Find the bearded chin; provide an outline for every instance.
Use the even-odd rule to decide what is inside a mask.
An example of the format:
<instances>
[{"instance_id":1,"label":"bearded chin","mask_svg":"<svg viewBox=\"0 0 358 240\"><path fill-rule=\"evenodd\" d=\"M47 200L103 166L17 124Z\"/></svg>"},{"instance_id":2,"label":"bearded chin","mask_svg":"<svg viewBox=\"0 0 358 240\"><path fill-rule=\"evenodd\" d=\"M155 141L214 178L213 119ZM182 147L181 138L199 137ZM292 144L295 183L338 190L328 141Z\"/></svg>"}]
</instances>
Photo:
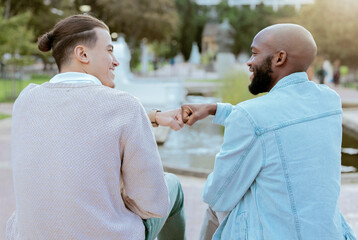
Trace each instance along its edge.
<instances>
[{"instance_id":1,"label":"bearded chin","mask_svg":"<svg viewBox=\"0 0 358 240\"><path fill-rule=\"evenodd\" d=\"M272 58L270 55L261 66L260 66L256 69L254 69L254 77L251 83L248 87L249 91L253 94L256 95L260 93L268 92L269 89L271 85L272 81L271 72L272 74L271 63Z\"/></svg>"},{"instance_id":2,"label":"bearded chin","mask_svg":"<svg viewBox=\"0 0 358 240\"><path fill-rule=\"evenodd\" d=\"M271 84L272 80L271 76L267 73L259 74L256 72L252 81L248 88L249 88L249 90L252 94L256 95L260 93L268 92L268 90Z\"/></svg>"}]
</instances>

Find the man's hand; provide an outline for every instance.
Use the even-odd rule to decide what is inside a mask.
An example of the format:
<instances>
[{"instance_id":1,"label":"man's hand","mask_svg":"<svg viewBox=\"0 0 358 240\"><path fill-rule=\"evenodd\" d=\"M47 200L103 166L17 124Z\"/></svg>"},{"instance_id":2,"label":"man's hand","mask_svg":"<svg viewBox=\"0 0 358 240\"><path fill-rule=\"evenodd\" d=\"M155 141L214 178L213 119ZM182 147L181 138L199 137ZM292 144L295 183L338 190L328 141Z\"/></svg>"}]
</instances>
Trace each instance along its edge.
<instances>
[{"instance_id":1,"label":"man's hand","mask_svg":"<svg viewBox=\"0 0 358 240\"><path fill-rule=\"evenodd\" d=\"M209 115L215 115L217 107L217 104L190 104L181 106L182 113L181 111L182 118L184 123L190 126L192 126L196 121L201 120L205 118Z\"/></svg>"},{"instance_id":2,"label":"man's hand","mask_svg":"<svg viewBox=\"0 0 358 240\"><path fill-rule=\"evenodd\" d=\"M180 130L184 125L184 123L182 119L181 110L180 108L172 110L163 112L157 112L156 115L155 119L159 126L168 126L172 129L176 131Z\"/></svg>"}]
</instances>

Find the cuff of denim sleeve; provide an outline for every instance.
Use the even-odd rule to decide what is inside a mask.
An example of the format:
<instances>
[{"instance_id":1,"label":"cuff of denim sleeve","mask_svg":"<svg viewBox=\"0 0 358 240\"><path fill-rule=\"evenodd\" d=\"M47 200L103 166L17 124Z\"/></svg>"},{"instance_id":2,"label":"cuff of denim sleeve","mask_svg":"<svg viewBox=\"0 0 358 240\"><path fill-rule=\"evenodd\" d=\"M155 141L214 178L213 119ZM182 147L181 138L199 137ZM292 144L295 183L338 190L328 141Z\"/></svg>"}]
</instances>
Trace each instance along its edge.
<instances>
[{"instance_id":1,"label":"cuff of denim sleeve","mask_svg":"<svg viewBox=\"0 0 358 240\"><path fill-rule=\"evenodd\" d=\"M216 113L213 120L213 123L220 125L224 125L226 119L230 114L232 110L233 106L231 104L227 103L217 103L217 108Z\"/></svg>"}]
</instances>

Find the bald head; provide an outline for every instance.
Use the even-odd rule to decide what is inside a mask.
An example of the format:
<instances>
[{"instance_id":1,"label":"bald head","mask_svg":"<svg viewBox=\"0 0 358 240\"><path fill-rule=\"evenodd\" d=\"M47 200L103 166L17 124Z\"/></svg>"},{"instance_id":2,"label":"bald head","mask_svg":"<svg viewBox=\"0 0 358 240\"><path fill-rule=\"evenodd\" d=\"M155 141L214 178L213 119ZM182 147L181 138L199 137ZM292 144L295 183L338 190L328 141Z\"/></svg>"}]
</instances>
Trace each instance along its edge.
<instances>
[{"instance_id":1,"label":"bald head","mask_svg":"<svg viewBox=\"0 0 358 240\"><path fill-rule=\"evenodd\" d=\"M259 32L254 38L253 45L261 45L265 47L274 54L278 52L282 51L286 53L285 66L289 71L295 72L306 71L313 61L316 55L317 51L317 47L313 37L310 32L303 27L299 25L293 24L277 24L268 27Z\"/></svg>"}]
</instances>

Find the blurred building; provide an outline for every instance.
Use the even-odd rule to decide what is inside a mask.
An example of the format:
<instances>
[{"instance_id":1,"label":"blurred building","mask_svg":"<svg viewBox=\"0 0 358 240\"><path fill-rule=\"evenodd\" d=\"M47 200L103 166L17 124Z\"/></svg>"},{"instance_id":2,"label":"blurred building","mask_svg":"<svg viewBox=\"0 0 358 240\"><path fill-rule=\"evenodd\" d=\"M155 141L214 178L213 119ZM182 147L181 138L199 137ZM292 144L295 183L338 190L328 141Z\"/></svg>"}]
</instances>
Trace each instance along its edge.
<instances>
[{"instance_id":1,"label":"blurred building","mask_svg":"<svg viewBox=\"0 0 358 240\"><path fill-rule=\"evenodd\" d=\"M268 6L272 6L275 11L277 11L279 7L287 5L293 5L298 10L300 9L302 5L309 4L313 4L315 0L228 0L228 4L231 6L241 6L248 5L252 7L250 8L254 8L262 2L264 4ZM197 4L202 5L215 5L221 2L220 0L196 0Z\"/></svg>"},{"instance_id":2,"label":"blurred building","mask_svg":"<svg viewBox=\"0 0 358 240\"><path fill-rule=\"evenodd\" d=\"M217 52L218 48L217 39L219 31L220 24L216 23L207 23L206 25L205 23L204 29L202 35L202 53L210 53L214 54Z\"/></svg>"}]
</instances>

